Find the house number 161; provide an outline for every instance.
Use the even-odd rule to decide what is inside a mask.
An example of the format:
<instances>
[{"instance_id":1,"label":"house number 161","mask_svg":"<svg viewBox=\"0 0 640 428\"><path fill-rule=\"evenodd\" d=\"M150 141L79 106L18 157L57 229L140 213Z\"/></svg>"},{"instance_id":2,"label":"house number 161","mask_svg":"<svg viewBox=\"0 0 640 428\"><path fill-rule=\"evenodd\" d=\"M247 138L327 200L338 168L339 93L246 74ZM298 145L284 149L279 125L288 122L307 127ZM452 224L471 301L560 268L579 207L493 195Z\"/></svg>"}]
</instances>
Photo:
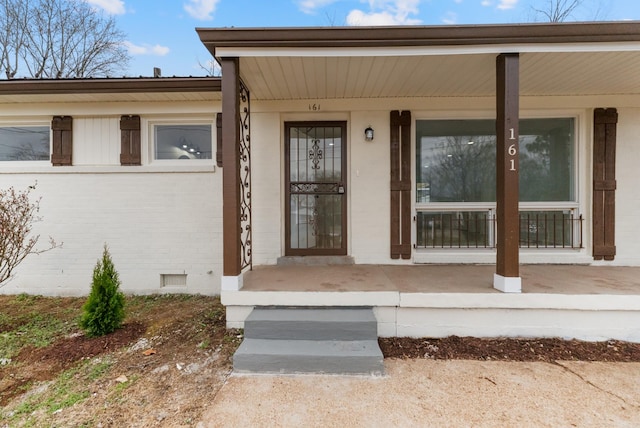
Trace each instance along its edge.
<instances>
[{"instance_id":1,"label":"house number 161","mask_svg":"<svg viewBox=\"0 0 640 428\"><path fill-rule=\"evenodd\" d=\"M507 152L511 159L509 159L510 165L510 171L516 171L515 164L515 158L514 158L517 154L516 144L514 143L509 146ZM509 140L516 140L514 128L510 128L509 131Z\"/></svg>"}]
</instances>

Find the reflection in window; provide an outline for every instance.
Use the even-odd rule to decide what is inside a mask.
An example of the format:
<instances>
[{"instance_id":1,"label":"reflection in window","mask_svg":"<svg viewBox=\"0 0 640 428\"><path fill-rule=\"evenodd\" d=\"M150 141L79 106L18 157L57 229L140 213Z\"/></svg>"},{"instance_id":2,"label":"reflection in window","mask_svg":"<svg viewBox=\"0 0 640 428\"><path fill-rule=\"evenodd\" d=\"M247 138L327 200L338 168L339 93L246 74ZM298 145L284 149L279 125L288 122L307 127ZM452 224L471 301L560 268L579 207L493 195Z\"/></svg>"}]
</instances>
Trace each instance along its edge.
<instances>
[{"instance_id":1,"label":"reflection in window","mask_svg":"<svg viewBox=\"0 0 640 428\"><path fill-rule=\"evenodd\" d=\"M21 126L19 127L0 127L0 161L47 161L50 157L50 131L48 126Z\"/></svg>"},{"instance_id":2,"label":"reflection in window","mask_svg":"<svg viewBox=\"0 0 640 428\"><path fill-rule=\"evenodd\" d=\"M212 159L212 127L208 124L193 125L181 124L173 125L154 125L155 159L159 160L182 159Z\"/></svg>"},{"instance_id":3,"label":"reflection in window","mask_svg":"<svg viewBox=\"0 0 640 428\"><path fill-rule=\"evenodd\" d=\"M290 181L295 182L334 182L341 181L342 173L342 162L341 158L342 148L342 128L328 126L290 127Z\"/></svg>"},{"instance_id":4,"label":"reflection in window","mask_svg":"<svg viewBox=\"0 0 640 428\"><path fill-rule=\"evenodd\" d=\"M416 179L417 203L440 202L495 202L496 158L496 147L495 124L493 120L426 120L417 122ZM524 119L520 121L519 156L520 201L575 201L574 140L574 118L553 118L549 119Z\"/></svg>"}]
</instances>

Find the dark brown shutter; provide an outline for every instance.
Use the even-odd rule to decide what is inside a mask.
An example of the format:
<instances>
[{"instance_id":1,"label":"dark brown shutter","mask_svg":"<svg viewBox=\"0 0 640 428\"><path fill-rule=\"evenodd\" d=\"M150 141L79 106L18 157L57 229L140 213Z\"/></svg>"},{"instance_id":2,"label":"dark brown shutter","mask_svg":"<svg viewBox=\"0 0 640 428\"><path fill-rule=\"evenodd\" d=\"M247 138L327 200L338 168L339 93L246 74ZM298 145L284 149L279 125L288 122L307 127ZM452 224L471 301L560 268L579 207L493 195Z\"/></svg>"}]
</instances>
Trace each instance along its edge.
<instances>
[{"instance_id":1,"label":"dark brown shutter","mask_svg":"<svg viewBox=\"0 0 640 428\"><path fill-rule=\"evenodd\" d=\"M216 113L216 131L217 129L216 138L216 163L218 167L223 167L222 156L222 113Z\"/></svg>"},{"instance_id":2,"label":"dark brown shutter","mask_svg":"<svg viewBox=\"0 0 640 428\"><path fill-rule=\"evenodd\" d=\"M604 109L599 108L594 110L594 138L593 171L593 256L595 260L613 260L616 254L615 239L615 191L616 187L615 170L616 136L616 129L618 118L617 110L613 108Z\"/></svg>"},{"instance_id":3,"label":"dark brown shutter","mask_svg":"<svg viewBox=\"0 0 640 428\"><path fill-rule=\"evenodd\" d=\"M140 116L134 115L129 116L122 116L120 121L121 139L121 148L120 161L121 165L141 165L141 144L140 121Z\"/></svg>"},{"instance_id":4,"label":"dark brown shutter","mask_svg":"<svg viewBox=\"0 0 640 428\"><path fill-rule=\"evenodd\" d=\"M53 166L68 166L72 165L72 117L68 116L54 116L52 122L51 128L53 134L52 138L53 142L52 146L51 161Z\"/></svg>"},{"instance_id":5,"label":"dark brown shutter","mask_svg":"<svg viewBox=\"0 0 640 428\"><path fill-rule=\"evenodd\" d=\"M411 256L411 174L411 113L407 111L390 111L390 141L391 179L390 183L391 193L391 232L390 255L392 259L404 258L408 260Z\"/></svg>"}]
</instances>

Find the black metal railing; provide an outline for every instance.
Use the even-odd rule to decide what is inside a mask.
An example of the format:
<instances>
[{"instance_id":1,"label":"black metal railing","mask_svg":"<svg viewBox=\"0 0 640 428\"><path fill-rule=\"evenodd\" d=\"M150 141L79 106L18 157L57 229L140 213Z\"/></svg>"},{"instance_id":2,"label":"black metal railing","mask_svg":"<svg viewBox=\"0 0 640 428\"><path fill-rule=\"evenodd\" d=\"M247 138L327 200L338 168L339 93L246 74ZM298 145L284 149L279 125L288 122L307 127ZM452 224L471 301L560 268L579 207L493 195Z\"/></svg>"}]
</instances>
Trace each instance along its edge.
<instances>
[{"instance_id":1,"label":"black metal railing","mask_svg":"<svg viewBox=\"0 0 640 428\"><path fill-rule=\"evenodd\" d=\"M582 231L583 223L582 214L576 217L572 211L526 211L520 213L520 248L566 248L577 249L583 247L582 236Z\"/></svg>"},{"instance_id":2,"label":"black metal railing","mask_svg":"<svg viewBox=\"0 0 640 428\"><path fill-rule=\"evenodd\" d=\"M417 231L416 248L422 249L483 248L495 248L496 236L496 218L488 211L446 211L444 212L419 212L416 217ZM576 249L583 248L583 215L575 216L572 210L553 211L521 211L519 215L520 233L519 248L559 248Z\"/></svg>"}]
</instances>

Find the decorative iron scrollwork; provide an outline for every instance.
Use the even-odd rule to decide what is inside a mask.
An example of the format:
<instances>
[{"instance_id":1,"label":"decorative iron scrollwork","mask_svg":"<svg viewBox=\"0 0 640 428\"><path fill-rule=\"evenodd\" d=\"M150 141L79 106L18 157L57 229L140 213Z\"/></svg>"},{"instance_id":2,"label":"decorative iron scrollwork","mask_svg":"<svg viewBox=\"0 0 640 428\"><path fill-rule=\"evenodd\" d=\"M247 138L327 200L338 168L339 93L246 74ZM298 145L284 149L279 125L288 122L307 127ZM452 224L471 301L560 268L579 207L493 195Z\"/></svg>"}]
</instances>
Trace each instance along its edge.
<instances>
[{"instance_id":1,"label":"decorative iron scrollwork","mask_svg":"<svg viewBox=\"0 0 640 428\"><path fill-rule=\"evenodd\" d=\"M296 194L317 193L332 194L339 193L340 187L340 183L311 182L294 182L290 184L290 194Z\"/></svg>"},{"instance_id":2,"label":"decorative iron scrollwork","mask_svg":"<svg viewBox=\"0 0 640 428\"><path fill-rule=\"evenodd\" d=\"M238 147L239 151L239 162L241 194L240 215L241 270L252 267L252 214L251 191L251 161L250 138L250 94L248 89L241 80L239 97L240 111L240 139Z\"/></svg>"},{"instance_id":3,"label":"decorative iron scrollwork","mask_svg":"<svg viewBox=\"0 0 640 428\"><path fill-rule=\"evenodd\" d=\"M320 168L319 164L323 157L323 150L319 148L319 142L321 142L317 139L313 140L312 148L309 152L309 158L312 162L314 164L310 167L315 170L321 169Z\"/></svg>"}]
</instances>

